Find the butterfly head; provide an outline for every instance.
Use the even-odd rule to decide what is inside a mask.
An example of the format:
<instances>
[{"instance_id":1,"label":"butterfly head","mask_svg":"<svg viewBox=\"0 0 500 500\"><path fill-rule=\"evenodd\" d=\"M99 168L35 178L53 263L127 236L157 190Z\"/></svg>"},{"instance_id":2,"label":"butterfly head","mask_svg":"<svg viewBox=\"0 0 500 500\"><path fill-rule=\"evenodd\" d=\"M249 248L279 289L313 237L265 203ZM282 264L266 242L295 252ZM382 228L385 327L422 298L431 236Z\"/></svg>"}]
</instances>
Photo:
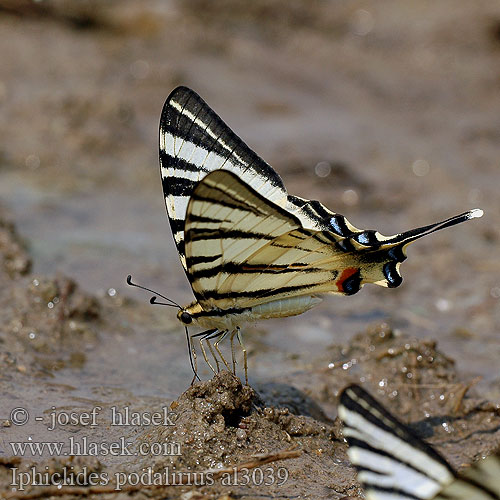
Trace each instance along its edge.
<instances>
[{"instance_id":1,"label":"butterfly head","mask_svg":"<svg viewBox=\"0 0 500 500\"><path fill-rule=\"evenodd\" d=\"M191 314L185 310L180 309L178 313L177 317L181 323L185 325L189 325L193 322L193 318Z\"/></svg>"},{"instance_id":2,"label":"butterfly head","mask_svg":"<svg viewBox=\"0 0 500 500\"><path fill-rule=\"evenodd\" d=\"M205 326L205 322L203 321L205 313L203 309L199 303L195 301L187 306L180 308L177 314L178 320L185 326Z\"/></svg>"},{"instance_id":3,"label":"butterfly head","mask_svg":"<svg viewBox=\"0 0 500 500\"><path fill-rule=\"evenodd\" d=\"M201 306L198 302L194 302L182 308L181 307L177 315L178 320L185 326L190 325L194 326L198 324L198 319L200 314L203 310Z\"/></svg>"}]
</instances>

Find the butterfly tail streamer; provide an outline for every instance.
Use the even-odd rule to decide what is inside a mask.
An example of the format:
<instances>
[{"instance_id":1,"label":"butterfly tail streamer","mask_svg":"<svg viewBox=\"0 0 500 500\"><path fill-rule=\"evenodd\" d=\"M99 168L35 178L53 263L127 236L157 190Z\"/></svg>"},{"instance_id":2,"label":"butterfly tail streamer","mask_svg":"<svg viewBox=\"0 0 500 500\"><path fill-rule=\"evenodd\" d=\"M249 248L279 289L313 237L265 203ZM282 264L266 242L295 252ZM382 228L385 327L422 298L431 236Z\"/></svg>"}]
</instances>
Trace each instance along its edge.
<instances>
[{"instance_id":1,"label":"butterfly tail streamer","mask_svg":"<svg viewBox=\"0 0 500 500\"><path fill-rule=\"evenodd\" d=\"M449 218L443 221L407 231L390 238L384 244L394 244L403 243L405 246L422 237L442 229L453 226L474 218L479 218L483 216L483 210L477 208Z\"/></svg>"},{"instance_id":2,"label":"butterfly tail streamer","mask_svg":"<svg viewBox=\"0 0 500 500\"><path fill-rule=\"evenodd\" d=\"M459 224L468 220L482 217L483 213L482 209L474 209L439 222L410 230L393 236L385 236L375 231L360 231L349 236L342 244L346 248L359 252L360 264L354 265L353 269L359 268L364 270L358 278L357 286L352 286L352 292L356 293L361 287L368 283L372 283L381 286L392 288L398 287L402 283L403 279L400 273L400 264L406 260L406 248L415 241L436 231ZM346 291L351 294L349 290Z\"/></svg>"}]
</instances>

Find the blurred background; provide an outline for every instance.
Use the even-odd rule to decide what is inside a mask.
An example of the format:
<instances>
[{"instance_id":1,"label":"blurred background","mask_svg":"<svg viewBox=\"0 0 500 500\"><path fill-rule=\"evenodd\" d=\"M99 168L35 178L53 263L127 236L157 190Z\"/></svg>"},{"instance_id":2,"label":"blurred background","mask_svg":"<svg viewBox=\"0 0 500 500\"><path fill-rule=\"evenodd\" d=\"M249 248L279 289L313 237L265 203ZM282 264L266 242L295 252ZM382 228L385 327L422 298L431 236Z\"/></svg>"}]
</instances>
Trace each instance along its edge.
<instances>
[{"instance_id":1,"label":"blurred background","mask_svg":"<svg viewBox=\"0 0 500 500\"><path fill-rule=\"evenodd\" d=\"M278 171L290 193L317 200L346 216L354 225L391 234L481 206L486 216L427 238L410 248L408 261L402 265L403 285L395 290L367 287L354 297L328 297L318 308L297 318L263 323L247 329L245 339L250 351L250 374L253 380L268 380L318 362L325 370L331 360L319 357L331 344L343 344L374 321L387 321L410 337L437 339L442 350L454 359L465 378L482 377L481 392L499 398L500 263L498 258L500 153L500 6L498 2L413 1L246 0L78 0L0 0L0 215L14 222L32 257L35 275L69 275L89 294L120 299L122 308L128 307L124 295L145 303L142 317L123 321L129 330L121 340L107 340L88 358L80 376L98 377L147 395L185 389L191 378L183 333L172 310L157 310L147 304L149 297L125 286L126 275L185 304L193 298L177 257L166 216L158 169L158 122L164 99L179 84L194 88L243 140Z\"/></svg>"}]
</instances>

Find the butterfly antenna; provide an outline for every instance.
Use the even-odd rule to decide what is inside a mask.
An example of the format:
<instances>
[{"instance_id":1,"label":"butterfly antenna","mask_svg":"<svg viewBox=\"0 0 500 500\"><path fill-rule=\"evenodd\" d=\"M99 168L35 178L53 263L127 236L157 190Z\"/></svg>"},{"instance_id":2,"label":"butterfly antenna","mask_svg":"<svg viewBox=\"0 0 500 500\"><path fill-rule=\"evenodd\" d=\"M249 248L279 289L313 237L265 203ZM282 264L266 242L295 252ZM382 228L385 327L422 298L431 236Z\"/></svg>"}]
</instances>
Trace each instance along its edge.
<instances>
[{"instance_id":1,"label":"butterfly antenna","mask_svg":"<svg viewBox=\"0 0 500 500\"><path fill-rule=\"evenodd\" d=\"M180 309L182 309L182 307L171 299L170 299L163 295L153 290L135 283L132 280L132 279L131 275L128 275L126 280L128 285L139 288L159 296L169 302L168 304L156 302L156 296L153 296L150 300L150 304L166 305L179 308Z\"/></svg>"},{"instance_id":2,"label":"butterfly antenna","mask_svg":"<svg viewBox=\"0 0 500 500\"><path fill-rule=\"evenodd\" d=\"M195 379L200 380L199 376L198 375L193 361L192 348L191 341L189 335L187 326L185 326L185 330L188 349L190 362L191 366L194 376L192 383L193 383Z\"/></svg>"},{"instance_id":3,"label":"butterfly antenna","mask_svg":"<svg viewBox=\"0 0 500 500\"><path fill-rule=\"evenodd\" d=\"M167 306L178 308L178 306L173 304L167 303L158 302L156 296L152 296L150 299L150 304L154 305L158 305Z\"/></svg>"}]
</instances>

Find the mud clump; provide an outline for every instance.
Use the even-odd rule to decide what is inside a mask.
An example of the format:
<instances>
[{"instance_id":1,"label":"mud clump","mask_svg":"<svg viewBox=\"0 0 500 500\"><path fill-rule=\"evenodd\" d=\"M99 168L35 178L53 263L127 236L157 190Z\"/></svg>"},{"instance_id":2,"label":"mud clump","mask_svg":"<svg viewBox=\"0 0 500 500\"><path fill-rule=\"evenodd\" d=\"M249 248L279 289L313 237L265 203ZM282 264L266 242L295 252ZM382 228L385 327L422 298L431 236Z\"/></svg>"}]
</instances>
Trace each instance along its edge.
<instances>
[{"instance_id":1,"label":"mud clump","mask_svg":"<svg viewBox=\"0 0 500 500\"><path fill-rule=\"evenodd\" d=\"M339 442L332 426L321 423L310 417L292 414L289 409L266 406L262 399L252 387L242 385L241 381L225 370L209 381L196 383L169 406L175 416L174 425L157 427L141 435L137 441L144 443L176 443L178 454L170 457L148 457L140 466L160 471L166 469L200 471L238 465L247 462L257 455L274 453L289 449L298 449L304 451L300 457L283 463L289 477L300 481L308 467L325 478L324 488L328 483L328 472L333 465L331 457L338 454L338 446L343 449L345 445ZM275 485L267 485L266 492L271 493ZM354 486L354 481L352 477L349 486ZM318 457L327 459L322 462ZM278 462L275 467L283 465Z\"/></svg>"},{"instance_id":2,"label":"mud clump","mask_svg":"<svg viewBox=\"0 0 500 500\"><path fill-rule=\"evenodd\" d=\"M176 416L174 426L162 427L144 435L143 439L150 442L176 442L180 447L181 455L155 460L155 469L175 465L178 469L183 467L218 468L247 459L249 455L267 453L281 450L292 442L292 437L328 436L328 428L309 417L292 415L287 408L268 408L252 387L242 385L241 381L229 372L225 371L217 375L210 381L197 383L190 388L176 401L171 404L171 409Z\"/></svg>"},{"instance_id":3,"label":"mud clump","mask_svg":"<svg viewBox=\"0 0 500 500\"><path fill-rule=\"evenodd\" d=\"M26 250L25 244L22 240L12 223L0 218L0 257L4 270L10 278L14 278L28 274L31 270L32 262Z\"/></svg>"}]
</instances>

